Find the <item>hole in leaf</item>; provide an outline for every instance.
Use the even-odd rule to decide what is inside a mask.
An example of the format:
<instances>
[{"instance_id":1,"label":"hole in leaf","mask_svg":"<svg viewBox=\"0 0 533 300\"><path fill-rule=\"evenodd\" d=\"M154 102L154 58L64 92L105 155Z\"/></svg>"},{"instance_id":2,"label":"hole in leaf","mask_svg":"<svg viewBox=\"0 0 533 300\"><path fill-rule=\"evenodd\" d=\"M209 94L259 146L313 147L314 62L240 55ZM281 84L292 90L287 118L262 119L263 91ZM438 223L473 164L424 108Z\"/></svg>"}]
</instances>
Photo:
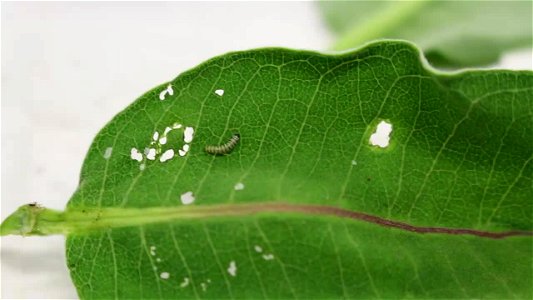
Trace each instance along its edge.
<instances>
[{"instance_id":1,"label":"hole in leaf","mask_svg":"<svg viewBox=\"0 0 533 300\"><path fill-rule=\"evenodd\" d=\"M180 287L183 288L188 286L189 284L189 278L185 277L181 283L180 282Z\"/></svg>"},{"instance_id":2,"label":"hole in leaf","mask_svg":"<svg viewBox=\"0 0 533 300\"><path fill-rule=\"evenodd\" d=\"M230 275L234 277L237 275L237 267L235 261L231 261L229 266L227 270Z\"/></svg>"},{"instance_id":3,"label":"hole in leaf","mask_svg":"<svg viewBox=\"0 0 533 300\"><path fill-rule=\"evenodd\" d=\"M392 124L389 123L385 121L381 121L377 126L376 131L370 136L370 140L369 140L371 145L381 147L381 148L385 148L389 145L390 139L390 135L392 131Z\"/></svg>"},{"instance_id":4,"label":"hole in leaf","mask_svg":"<svg viewBox=\"0 0 533 300\"><path fill-rule=\"evenodd\" d=\"M113 148L111 147L110 147L106 148L106 149L103 156L106 160L110 158L111 157Z\"/></svg>"},{"instance_id":5,"label":"hole in leaf","mask_svg":"<svg viewBox=\"0 0 533 300\"><path fill-rule=\"evenodd\" d=\"M150 149L145 149L145 154L147 159L151 160L155 160L156 153L156 149L152 148L148 148Z\"/></svg>"},{"instance_id":6,"label":"hole in leaf","mask_svg":"<svg viewBox=\"0 0 533 300\"><path fill-rule=\"evenodd\" d=\"M131 158L140 162L143 160L143 156L136 148L132 148L130 154Z\"/></svg>"},{"instance_id":7,"label":"hole in leaf","mask_svg":"<svg viewBox=\"0 0 533 300\"><path fill-rule=\"evenodd\" d=\"M171 85L172 84L169 84L166 89L162 91L159 95L159 99L162 100L164 100L167 94L172 96L173 94L173 89Z\"/></svg>"},{"instance_id":8,"label":"hole in leaf","mask_svg":"<svg viewBox=\"0 0 533 300\"><path fill-rule=\"evenodd\" d=\"M172 149L168 149L162 154L160 158L160 162L164 162L168 160L169 160L174 157L174 150Z\"/></svg>"},{"instance_id":9,"label":"hole in leaf","mask_svg":"<svg viewBox=\"0 0 533 300\"><path fill-rule=\"evenodd\" d=\"M263 259L266 260L272 260L274 259L274 255L272 254L266 254L262 255Z\"/></svg>"},{"instance_id":10,"label":"hole in leaf","mask_svg":"<svg viewBox=\"0 0 533 300\"><path fill-rule=\"evenodd\" d=\"M181 195L181 200L182 204L187 205L192 204L194 202L195 198L192 191L190 191Z\"/></svg>"},{"instance_id":11,"label":"hole in leaf","mask_svg":"<svg viewBox=\"0 0 533 300\"><path fill-rule=\"evenodd\" d=\"M194 133L194 128L190 127L186 127L184 131L184 142L187 143L191 143L193 139Z\"/></svg>"}]
</instances>

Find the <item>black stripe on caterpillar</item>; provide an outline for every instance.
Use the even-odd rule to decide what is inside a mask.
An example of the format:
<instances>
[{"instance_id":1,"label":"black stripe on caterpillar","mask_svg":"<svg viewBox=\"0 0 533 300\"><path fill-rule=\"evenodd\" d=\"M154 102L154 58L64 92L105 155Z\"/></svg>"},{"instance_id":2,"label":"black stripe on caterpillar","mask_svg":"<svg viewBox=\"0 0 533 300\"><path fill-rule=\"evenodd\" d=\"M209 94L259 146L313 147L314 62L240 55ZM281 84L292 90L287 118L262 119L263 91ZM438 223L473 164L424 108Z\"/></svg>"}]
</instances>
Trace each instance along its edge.
<instances>
[{"instance_id":1,"label":"black stripe on caterpillar","mask_svg":"<svg viewBox=\"0 0 533 300\"><path fill-rule=\"evenodd\" d=\"M234 134L230 139L229 141L224 144L220 145L208 145L205 147L205 151L209 154L216 155L225 155L231 153L232 151L238 143L240 139L240 135L238 134Z\"/></svg>"}]
</instances>

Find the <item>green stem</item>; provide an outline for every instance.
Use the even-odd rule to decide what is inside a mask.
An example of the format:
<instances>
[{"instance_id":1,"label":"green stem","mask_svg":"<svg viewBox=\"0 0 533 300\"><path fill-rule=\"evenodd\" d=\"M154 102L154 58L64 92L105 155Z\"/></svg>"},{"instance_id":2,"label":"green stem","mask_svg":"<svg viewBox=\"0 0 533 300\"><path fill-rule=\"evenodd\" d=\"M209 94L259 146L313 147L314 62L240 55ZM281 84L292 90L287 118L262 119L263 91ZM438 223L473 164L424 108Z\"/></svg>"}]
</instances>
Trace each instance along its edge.
<instances>
[{"instance_id":1,"label":"green stem","mask_svg":"<svg viewBox=\"0 0 533 300\"><path fill-rule=\"evenodd\" d=\"M20 235L24 236L37 235L43 235L81 233L102 229L133 226L154 223L167 222L173 220L197 218L218 215L233 215L225 210L215 206L205 207L170 207L134 208L113 208L109 207L101 208L78 208L68 209L63 212L30 204L22 206L5 220L0 227L0 235Z\"/></svg>"},{"instance_id":2,"label":"green stem","mask_svg":"<svg viewBox=\"0 0 533 300\"><path fill-rule=\"evenodd\" d=\"M107 207L97 208L70 208L63 212L31 204L20 207L3 222L0 227L0 235L20 235L24 236L61 234L80 233L111 228L118 228L173 221L187 220L200 218L217 217L222 218L226 217L250 215L258 213L284 211L292 212L290 208L276 204L252 204L230 205L194 206L160 207L136 208Z\"/></svg>"},{"instance_id":3,"label":"green stem","mask_svg":"<svg viewBox=\"0 0 533 300\"><path fill-rule=\"evenodd\" d=\"M383 10L377 15L369 19L366 23L360 24L345 32L333 47L333 50L342 50L354 48L372 40L380 38L395 38L392 36L387 36L388 33L394 30L394 28L416 15L430 0L419 0L417 1L394 1L387 9Z\"/></svg>"}]
</instances>

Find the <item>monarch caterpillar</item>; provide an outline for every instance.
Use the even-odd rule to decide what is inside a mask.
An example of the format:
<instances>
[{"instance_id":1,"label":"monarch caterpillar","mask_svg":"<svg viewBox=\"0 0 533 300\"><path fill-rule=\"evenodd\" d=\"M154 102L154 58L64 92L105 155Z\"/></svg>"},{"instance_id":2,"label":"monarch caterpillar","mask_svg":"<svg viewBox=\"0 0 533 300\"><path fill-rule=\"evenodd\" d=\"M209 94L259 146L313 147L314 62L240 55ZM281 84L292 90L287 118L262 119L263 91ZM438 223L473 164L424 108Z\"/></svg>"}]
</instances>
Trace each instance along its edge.
<instances>
[{"instance_id":1,"label":"monarch caterpillar","mask_svg":"<svg viewBox=\"0 0 533 300\"><path fill-rule=\"evenodd\" d=\"M209 145L205 147L205 151L209 154L216 155L225 155L230 153L235 147L239 141L240 139L240 135L238 134L234 134L230 139L229 141L224 144L220 145Z\"/></svg>"}]
</instances>

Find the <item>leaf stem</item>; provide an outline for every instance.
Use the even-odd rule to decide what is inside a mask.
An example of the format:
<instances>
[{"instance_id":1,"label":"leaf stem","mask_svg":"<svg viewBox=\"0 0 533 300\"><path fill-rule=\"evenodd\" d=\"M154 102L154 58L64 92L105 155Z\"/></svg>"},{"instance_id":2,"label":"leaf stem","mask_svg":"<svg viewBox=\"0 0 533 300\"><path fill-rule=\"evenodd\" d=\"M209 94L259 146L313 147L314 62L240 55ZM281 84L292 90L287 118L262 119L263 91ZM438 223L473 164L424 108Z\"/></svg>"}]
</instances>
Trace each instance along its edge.
<instances>
[{"instance_id":1,"label":"leaf stem","mask_svg":"<svg viewBox=\"0 0 533 300\"><path fill-rule=\"evenodd\" d=\"M344 50L354 48L372 40L383 38L395 38L395 36L387 36L387 34L407 19L411 18L423 8L430 0L419 0L417 1L394 1L385 9L367 21L361 24L358 24L345 32L333 46L333 50Z\"/></svg>"}]
</instances>

